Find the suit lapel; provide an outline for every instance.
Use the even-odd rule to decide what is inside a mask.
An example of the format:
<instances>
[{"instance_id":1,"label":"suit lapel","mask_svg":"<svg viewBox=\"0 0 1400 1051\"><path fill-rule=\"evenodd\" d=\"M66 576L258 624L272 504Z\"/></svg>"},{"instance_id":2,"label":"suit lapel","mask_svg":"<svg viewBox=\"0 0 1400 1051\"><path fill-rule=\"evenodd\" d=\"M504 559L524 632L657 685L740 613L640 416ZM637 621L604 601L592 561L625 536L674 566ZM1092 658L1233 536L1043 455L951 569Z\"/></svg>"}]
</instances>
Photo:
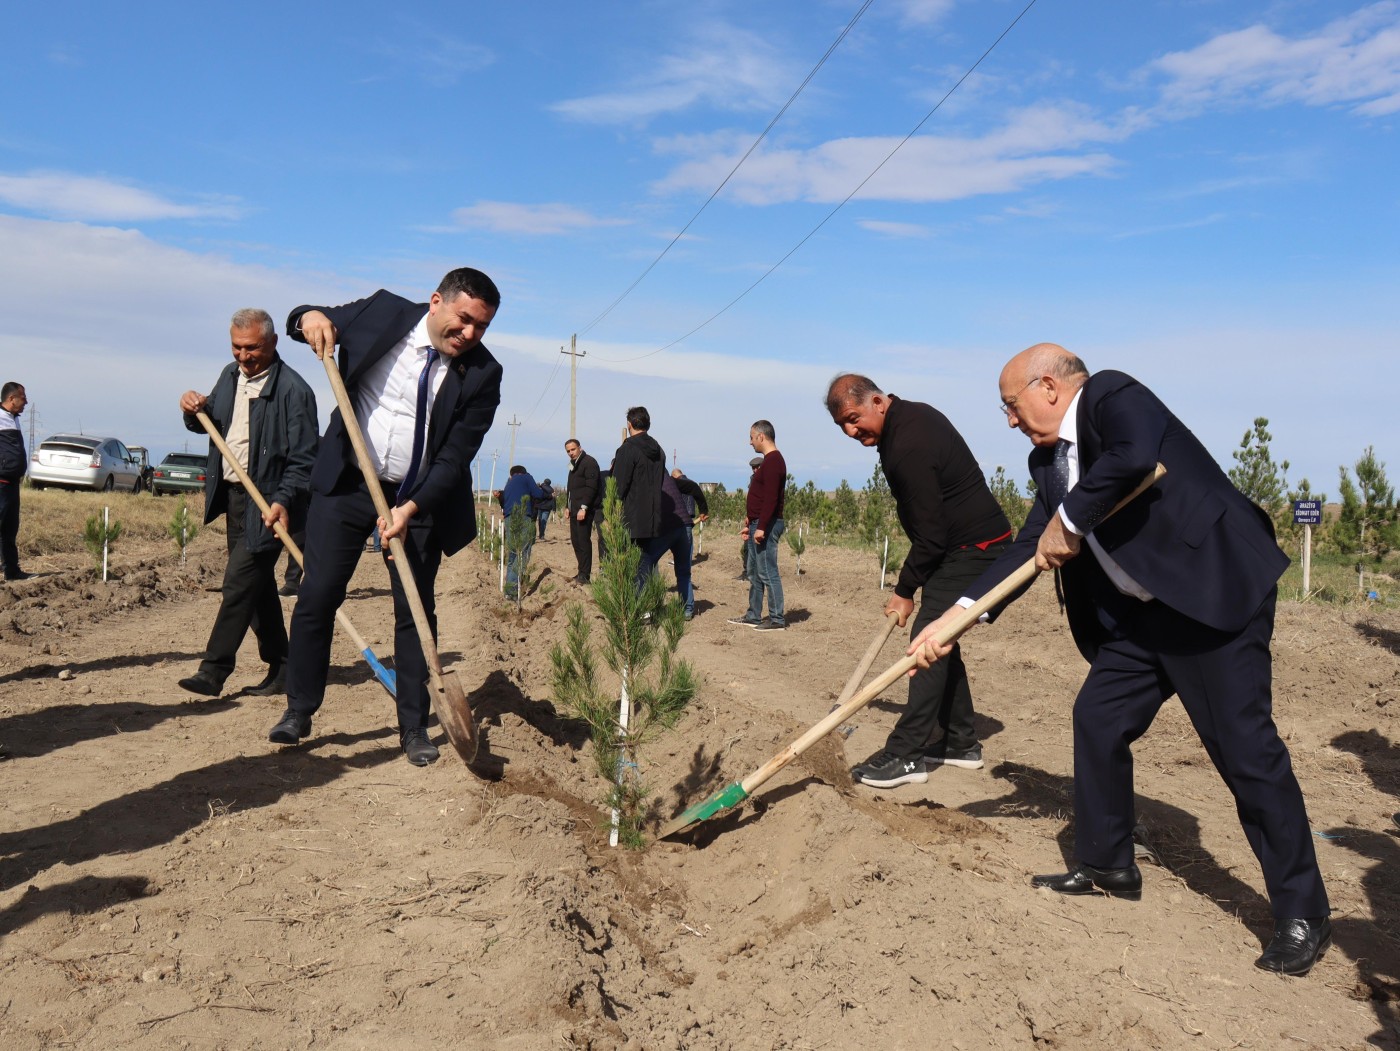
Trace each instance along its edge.
<instances>
[{"instance_id":1,"label":"suit lapel","mask_svg":"<svg viewBox=\"0 0 1400 1051\"><path fill-rule=\"evenodd\" d=\"M388 350L410 333L426 312L426 307L422 304L406 304L398 309L391 321L382 328L378 336L359 360L350 363L352 371L345 377L348 386L356 382L368 367L382 358Z\"/></svg>"}]
</instances>

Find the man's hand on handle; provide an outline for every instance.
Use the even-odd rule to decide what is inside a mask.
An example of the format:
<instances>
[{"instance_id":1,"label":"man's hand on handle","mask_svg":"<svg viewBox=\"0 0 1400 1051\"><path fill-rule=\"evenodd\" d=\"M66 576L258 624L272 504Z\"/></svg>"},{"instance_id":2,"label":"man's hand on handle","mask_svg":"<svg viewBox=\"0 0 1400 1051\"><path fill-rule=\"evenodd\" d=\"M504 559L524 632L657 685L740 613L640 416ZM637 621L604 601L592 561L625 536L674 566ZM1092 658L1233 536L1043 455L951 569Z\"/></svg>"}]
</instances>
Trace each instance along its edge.
<instances>
[{"instance_id":1,"label":"man's hand on handle","mask_svg":"<svg viewBox=\"0 0 1400 1051\"><path fill-rule=\"evenodd\" d=\"M914 609L914 604L912 599L903 598L897 595L892 595L883 612L887 616L892 613L898 616L898 627L905 627L909 617Z\"/></svg>"},{"instance_id":2,"label":"man's hand on handle","mask_svg":"<svg viewBox=\"0 0 1400 1051\"><path fill-rule=\"evenodd\" d=\"M1035 560L1037 568L1042 572L1058 568L1075 557L1080 552L1082 537L1068 530L1065 526L1063 520L1057 511L1050 519L1038 542Z\"/></svg>"},{"instance_id":3,"label":"man's hand on handle","mask_svg":"<svg viewBox=\"0 0 1400 1051\"><path fill-rule=\"evenodd\" d=\"M955 605L930 624L914 639L906 650L906 654L916 658L917 670L925 669L948 655L953 650L953 641L942 645L933 638L962 612L962 608ZM910 671L911 678L917 671Z\"/></svg>"},{"instance_id":4,"label":"man's hand on handle","mask_svg":"<svg viewBox=\"0 0 1400 1051\"><path fill-rule=\"evenodd\" d=\"M320 359L329 354L333 354L338 333L333 324L325 314L316 310L309 310L300 317L301 332L306 341Z\"/></svg>"},{"instance_id":5,"label":"man's hand on handle","mask_svg":"<svg viewBox=\"0 0 1400 1051\"><path fill-rule=\"evenodd\" d=\"M181 396L180 405L182 412L191 415L206 411L208 407L208 400L206 396L192 390L186 392Z\"/></svg>"}]
</instances>

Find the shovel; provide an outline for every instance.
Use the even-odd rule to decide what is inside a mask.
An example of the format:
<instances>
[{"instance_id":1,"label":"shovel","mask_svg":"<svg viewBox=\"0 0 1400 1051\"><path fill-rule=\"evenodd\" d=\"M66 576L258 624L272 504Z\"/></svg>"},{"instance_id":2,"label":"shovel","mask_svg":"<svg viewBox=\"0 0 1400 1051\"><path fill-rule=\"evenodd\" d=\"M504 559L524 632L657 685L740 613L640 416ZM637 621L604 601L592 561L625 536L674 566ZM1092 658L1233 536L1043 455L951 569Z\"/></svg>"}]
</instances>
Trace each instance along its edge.
<instances>
[{"instance_id":1,"label":"shovel","mask_svg":"<svg viewBox=\"0 0 1400 1051\"><path fill-rule=\"evenodd\" d=\"M477 728L465 695L455 673L444 672L402 539L396 536L389 541L393 562L402 584L429 671L429 693L433 709L454 748L467 764L475 759L478 745ZM350 399L332 352L328 348L322 360L345 427L378 516L386 522L392 522L392 515L373 466Z\"/></svg>"},{"instance_id":2,"label":"shovel","mask_svg":"<svg viewBox=\"0 0 1400 1051\"><path fill-rule=\"evenodd\" d=\"M224 459L234 470L245 490L264 514L270 514L270 507L245 470L240 464L208 416L202 411L195 414ZM336 620L366 660L374 674L392 697L396 694L395 672L384 667L342 610L336 609ZM303 553L279 520L273 527L275 532L297 563L304 568Z\"/></svg>"},{"instance_id":3,"label":"shovel","mask_svg":"<svg viewBox=\"0 0 1400 1051\"><path fill-rule=\"evenodd\" d=\"M833 713L850 700L898 622L898 615L892 612L886 615L880 628L876 633L860 662L849 678L839 697L830 710ZM847 738L854 732L856 726L844 727L839 731Z\"/></svg>"},{"instance_id":4,"label":"shovel","mask_svg":"<svg viewBox=\"0 0 1400 1051\"><path fill-rule=\"evenodd\" d=\"M718 791L705 800L687 809L659 830L657 838L667 838L695 823L710 818L743 802L759 787L823 737L848 719L896 681L916 667L916 656L908 655L888 668L863 689L829 714L749 776ZM1015 570L981 599L965 609L933 637L939 644L946 645L957 639L983 616L1036 577L1039 572L1033 557ZM1154 484L1167 472L1161 463L1127 496L1110 511L1111 516Z\"/></svg>"}]
</instances>

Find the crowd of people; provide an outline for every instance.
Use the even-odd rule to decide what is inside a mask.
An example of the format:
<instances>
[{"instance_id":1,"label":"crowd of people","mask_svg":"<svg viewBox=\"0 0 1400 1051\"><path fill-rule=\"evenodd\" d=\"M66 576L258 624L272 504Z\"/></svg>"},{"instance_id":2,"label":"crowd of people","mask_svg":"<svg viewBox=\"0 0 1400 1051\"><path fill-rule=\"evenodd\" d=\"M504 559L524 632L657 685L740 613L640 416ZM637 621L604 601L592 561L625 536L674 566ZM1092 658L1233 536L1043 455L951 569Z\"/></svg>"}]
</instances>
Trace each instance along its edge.
<instances>
[{"instance_id":1,"label":"crowd of people","mask_svg":"<svg viewBox=\"0 0 1400 1051\"><path fill-rule=\"evenodd\" d=\"M1075 864L1067 872L1033 876L1031 885L1062 894L1141 898L1143 878L1134 861L1133 746L1166 700L1176 693L1235 802L1241 824L1263 872L1276 923L1258 967L1288 975L1305 975L1331 942L1330 907L1316 859L1301 790L1272 717L1270 654L1278 579L1287 564L1266 514L1239 493L1199 441L1144 384L1118 371L1097 372L1062 347L1042 342L1014 355L999 375L1000 410L1029 440L1034 499L1024 526L1014 532L963 437L936 407L886 392L865 374L843 373L831 381L824 402L832 420L849 438L876 450L911 547L883 613L909 629L916 665L900 715L882 748L851 770L856 782L881 790L927 781L929 767L982 768L971 685L958 642L940 634L950 621L1029 561L1052 573L1073 637L1089 668L1073 707ZM424 304L384 291L343 306L300 306L287 319L286 334L339 372L354 418L336 410L319 436L315 398L306 382L280 354L272 319L261 310L239 310L230 321L232 356L206 395L188 390L179 401L189 430L214 429L236 464L212 447L206 481L206 521L225 516L228 552L221 599L200 666L178 685L198 695L219 695L249 629L267 668L254 693L286 696L286 708L267 736L281 746L304 740L324 699L335 615L371 533L387 561L399 540L435 638L435 581L441 562L469 544L478 530L470 467L499 407L502 367L481 341L502 301L492 280L476 269L449 272ZM640 550L643 575L670 554L687 619L696 615L691 573L693 526L709 517L704 490L666 461L645 407L633 406L607 471L571 436L563 502L580 585L593 578L593 538L607 477L614 479L628 536ZM755 456L741 530L749 608L729 623L766 632L788 628L778 563L787 472L771 421L757 420L748 433ZM401 579L392 573L398 733L407 761L424 766L439 757L429 735L428 667ZM27 402L23 385L7 382L0 392L0 547L6 580L23 579L15 543L26 454L18 420ZM506 514L524 504L531 542L542 538L556 499L551 483L514 464L499 499ZM287 629L276 578L281 533L304 537L305 565ZM1167 470L1147 495L1114 509L1159 463ZM507 591L524 586L513 557ZM356 451L362 443L373 471L362 471ZM1015 593L982 618L993 622Z\"/></svg>"}]
</instances>

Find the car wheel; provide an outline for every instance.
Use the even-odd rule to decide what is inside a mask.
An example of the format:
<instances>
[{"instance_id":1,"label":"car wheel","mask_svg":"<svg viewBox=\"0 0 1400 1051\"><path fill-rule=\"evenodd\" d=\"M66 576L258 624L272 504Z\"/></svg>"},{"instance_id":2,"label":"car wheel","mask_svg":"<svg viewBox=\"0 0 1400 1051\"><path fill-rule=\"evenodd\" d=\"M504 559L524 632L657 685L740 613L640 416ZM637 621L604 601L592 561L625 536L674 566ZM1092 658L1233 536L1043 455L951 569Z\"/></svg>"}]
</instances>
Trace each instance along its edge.
<instances>
[{"instance_id":1,"label":"car wheel","mask_svg":"<svg viewBox=\"0 0 1400 1051\"><path fill-rule=\"evenodd\" d=\"M109 474L106 479L102 489L105 492L110 492L114 490L115 486L115 479L114 475Z\"/></svg>"}]
</instances>

